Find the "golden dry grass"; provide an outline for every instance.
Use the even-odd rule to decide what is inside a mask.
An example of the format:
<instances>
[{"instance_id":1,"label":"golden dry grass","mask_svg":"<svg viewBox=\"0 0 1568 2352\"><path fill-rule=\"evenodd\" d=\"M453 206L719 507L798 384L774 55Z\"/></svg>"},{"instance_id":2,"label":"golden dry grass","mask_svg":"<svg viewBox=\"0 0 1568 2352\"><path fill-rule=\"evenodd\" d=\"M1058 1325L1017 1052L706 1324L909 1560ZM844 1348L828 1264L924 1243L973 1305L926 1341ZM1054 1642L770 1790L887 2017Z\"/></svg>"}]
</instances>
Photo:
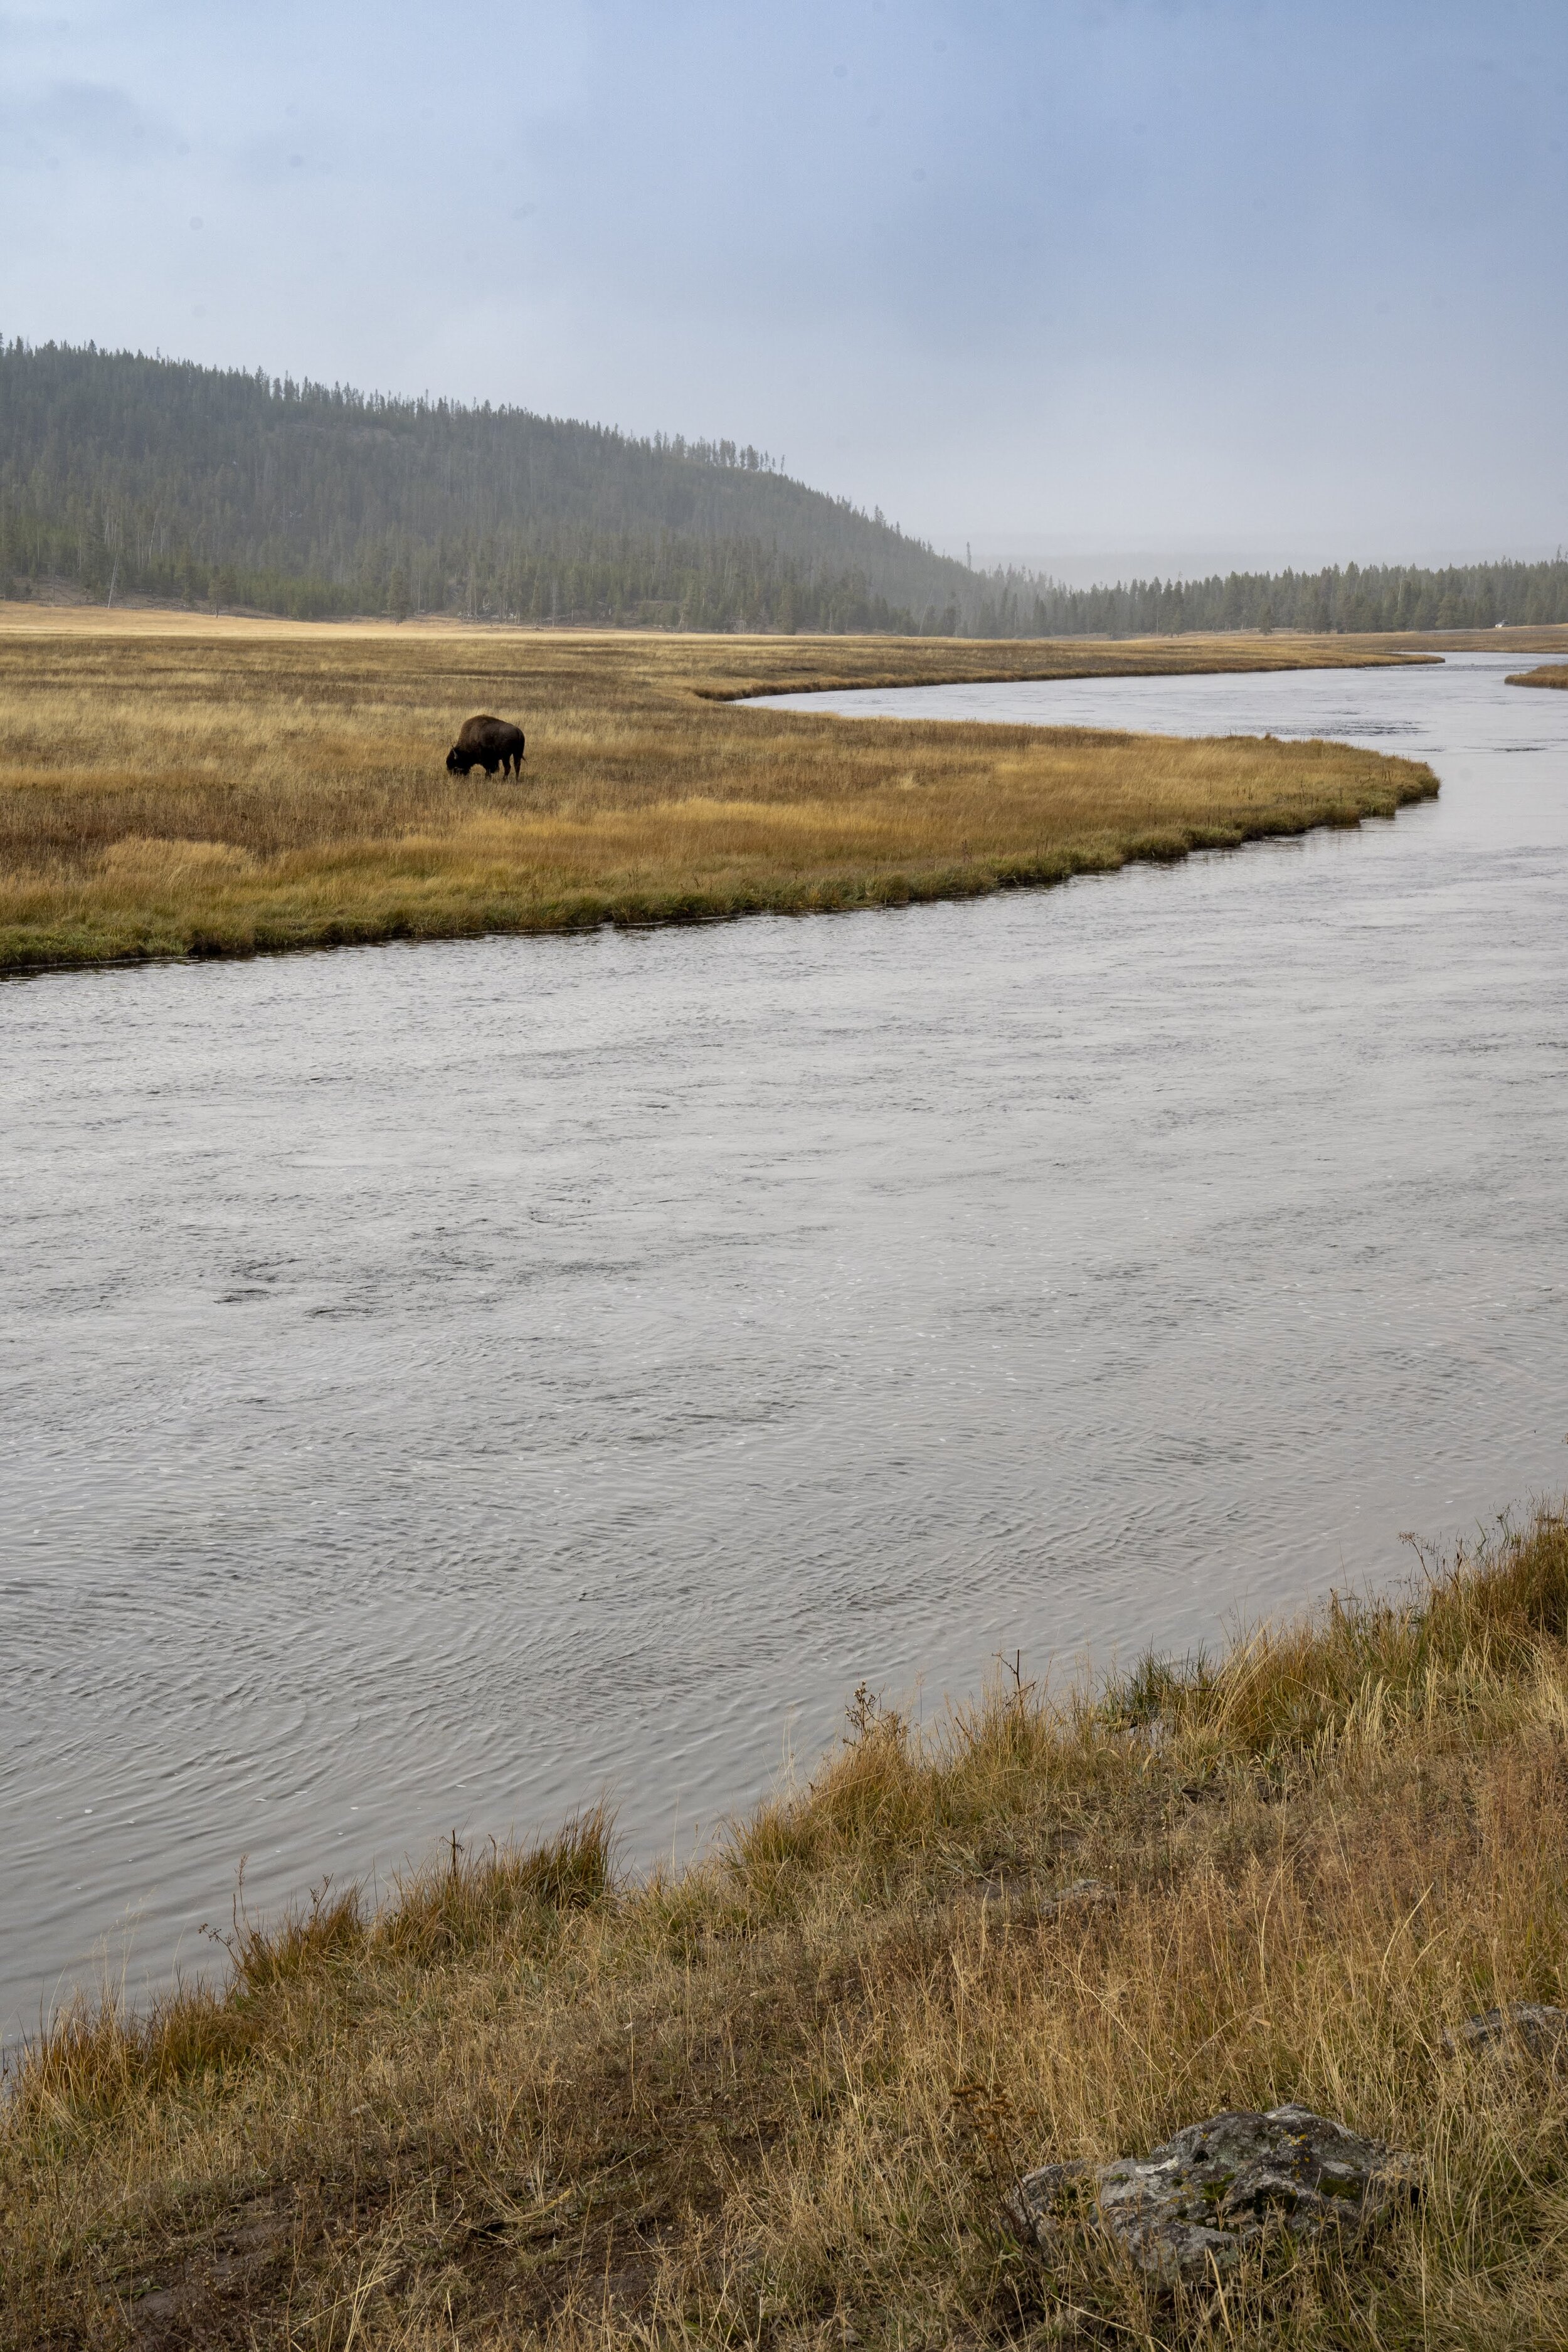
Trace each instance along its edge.
<instances>
[{"instance_id":1,"label":"golden dry grass","mask_svg":"<svg viewBox=\"0 0 1568 2352\"><path fill-rule=\"evenodd\" d=\"M1540 666L1527 672L1512 673L1507 677L1506 683L1510 685L1553 688L1568 688L1568 663L1557 663Z\"/></svg>"},{"instance_id":2,"label":"golden dry grass","mask_svg":"<svg viewBox=\"0 0 1568 2352\"><path fill-rule=\"evenodd\" d=\"M1568 1520L1551 1511L1392 1602L1348 1606L1238 1643L1215 1663L1047 1698L1007 1682L923 1737L861 1695L844 1742L805 1789L780 1795L689 1871L616 1884L597 1814L538 1851L438 1857L376 1914L351 1889L265 1931L240 1925L226 1989L184 1991L142 2020L79 2010L29 2054L0 2123L0 2202L6 2239L0 2340L25 2347L598 2347L1055 2345L1521 2352L1568 2341L1568 2082L1448 2051L1443 2028L1495 2001L1568 1994ZM1089 2237L1047 2274L1002 2226L999 2191L1022 2165L1142 2148L1209 2112L1298 2099L1419 2157L1422 2192L1359 2259L1279 2255L1210 2304L1153 2299ZM1115 1899L1050 1908L1051 1890L1093 1876Z\"/></svg>"},{"instance_id":3,"label":"golden dry grass","mask_svg":"<svg viewBox=\"0 0 1568 2352\"><path fill-rule=\"evenodd\" d=\"M1205 743L1070 730L875 720L733 707L741 694L822 685L1310 666L1390 658L1352 641L1189 640L1095 646L331 627L11 606L0 623L0 970L132 958L865 905L974 892L1384 814L1437 789L1426 768L1337 746L1236 740ZM530 740L523 782L448 777L443 757L463 717L483 708L522 721Z\"/></svg>"}]
</instances>

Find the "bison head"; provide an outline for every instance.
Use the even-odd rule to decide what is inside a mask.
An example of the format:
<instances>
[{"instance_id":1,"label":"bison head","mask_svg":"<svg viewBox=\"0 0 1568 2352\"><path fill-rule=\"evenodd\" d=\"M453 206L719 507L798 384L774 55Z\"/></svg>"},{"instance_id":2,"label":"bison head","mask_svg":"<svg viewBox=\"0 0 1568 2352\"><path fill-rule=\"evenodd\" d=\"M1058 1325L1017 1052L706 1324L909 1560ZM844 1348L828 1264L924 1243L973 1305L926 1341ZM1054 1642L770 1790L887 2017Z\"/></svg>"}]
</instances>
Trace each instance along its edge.
<instances>
[{"instance_id":1,"label":"bison head","mask_svg":"<svg viewBox=\"0 0 1568 2352\"><path fill-rule=\"evenodd\" d=\"M462 764L458 750L455 746L448 752L446 759L446 766L448 772L455 775L461 772Z\"/></svg>"}]
</instances>

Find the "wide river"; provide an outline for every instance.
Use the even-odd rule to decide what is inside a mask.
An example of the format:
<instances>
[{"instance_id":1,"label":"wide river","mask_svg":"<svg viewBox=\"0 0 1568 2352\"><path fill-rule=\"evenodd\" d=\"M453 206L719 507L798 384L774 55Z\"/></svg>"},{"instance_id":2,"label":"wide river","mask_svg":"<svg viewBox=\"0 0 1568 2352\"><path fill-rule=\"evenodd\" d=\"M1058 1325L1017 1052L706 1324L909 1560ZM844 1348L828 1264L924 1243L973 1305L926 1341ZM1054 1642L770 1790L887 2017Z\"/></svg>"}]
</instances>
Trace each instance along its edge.
<instances>
[{"instance_id":1,"label":"wide river","mask_svg":"<svg viewBox=\"0 0 1568 2352\"><path fill-rule=\"evenodd\" d=\"M0 1333L0 2023L26 2032L65 1985L104 1968L136 1989L210 1958L199 1923L226 1925L237 1864L263 1908L326 1873L386 1874L439 1836L529 1831L608 1790L632 1858L682 1852L829 1738L860 1678L927 1715L1021 1650L1026 1673L1211 1641L1226 1623L1406 1570L1400 1530L1444 1540L1568 1482L1568 699L1505 687L1500 657L1422 669L957 688L810 699L807 705L1205 732L1330 733L1432 759L1442 798L1383 824L973 902L824 919L382 950L44 978L0 988L4 1311Z\"/></svg>"}]
</instances>

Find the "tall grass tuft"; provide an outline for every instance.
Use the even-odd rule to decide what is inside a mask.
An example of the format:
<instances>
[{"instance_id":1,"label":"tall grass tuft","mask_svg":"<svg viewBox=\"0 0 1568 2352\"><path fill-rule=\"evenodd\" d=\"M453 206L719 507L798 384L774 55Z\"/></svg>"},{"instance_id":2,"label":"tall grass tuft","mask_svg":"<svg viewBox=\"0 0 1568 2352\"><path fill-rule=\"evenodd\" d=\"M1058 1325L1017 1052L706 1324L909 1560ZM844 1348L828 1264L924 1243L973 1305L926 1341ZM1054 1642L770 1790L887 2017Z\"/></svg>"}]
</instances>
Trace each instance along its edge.
<instances>
[{"instance_id":1,"label":"tall grass tuft","mask_svg":"<svg viewBox=\"0 0 1568 2352\"><path fill-rule=\"evenodd\" d=\"M476 1855L465 1854L454 1834L449 1849L397 1883L394 1902L374 1924L375 1941L384 1950L427 1964L439 1958L498 1950L517 1933L521 1922L544 1922L551 1916L591 1906L607 1895L612 1886L613 1820L603 1801L571 1820L557 1834L531 1846L489 1843Z\"/></svg>"}]
</instances>

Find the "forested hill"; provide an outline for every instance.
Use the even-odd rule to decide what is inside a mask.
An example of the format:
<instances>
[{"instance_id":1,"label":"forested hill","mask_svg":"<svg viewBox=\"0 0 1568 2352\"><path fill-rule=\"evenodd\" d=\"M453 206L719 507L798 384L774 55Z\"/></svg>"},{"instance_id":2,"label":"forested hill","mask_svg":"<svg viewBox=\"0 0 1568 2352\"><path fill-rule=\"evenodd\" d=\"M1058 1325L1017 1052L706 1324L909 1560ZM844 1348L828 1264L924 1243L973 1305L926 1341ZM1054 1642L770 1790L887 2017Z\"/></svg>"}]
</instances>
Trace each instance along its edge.
<instances>
[{"instance_id":1,"label":"forested hill","mask_svg":"<svg viewBox=\"0 0 1568 2352\"><path fill-rule=\"evenodd\" d=\"M30 595L63 581L93 596L148 596L313 616L430 612L542 622L730 629L887 630L978 636L1113 635L1236 628L1378 631L1568 622L1568 562L1495 562L1436 571L1394 566L1142 582L1078 591L1023 571L973 572L860 509L795 482L755 448L626 434L514 409L395 399L157 358L16 341L0 345L0 594Z\"/></svg>"},{"instance_id":2,"label":"forested hill","mask_svg":"<svg viewBox=\"0 0 1568 2352\"><path fill-rule=\"evenodd\" d=\"M506 408L393 399L138 355L14 342L0 349L0 583L63 578L92 591L254 605L297 614L436 611L550 621L650 622L684 627L957 628L977 583L973 575L875 517L789 478L755 448L652 438Z\"/></svg>"}]
</instances>

